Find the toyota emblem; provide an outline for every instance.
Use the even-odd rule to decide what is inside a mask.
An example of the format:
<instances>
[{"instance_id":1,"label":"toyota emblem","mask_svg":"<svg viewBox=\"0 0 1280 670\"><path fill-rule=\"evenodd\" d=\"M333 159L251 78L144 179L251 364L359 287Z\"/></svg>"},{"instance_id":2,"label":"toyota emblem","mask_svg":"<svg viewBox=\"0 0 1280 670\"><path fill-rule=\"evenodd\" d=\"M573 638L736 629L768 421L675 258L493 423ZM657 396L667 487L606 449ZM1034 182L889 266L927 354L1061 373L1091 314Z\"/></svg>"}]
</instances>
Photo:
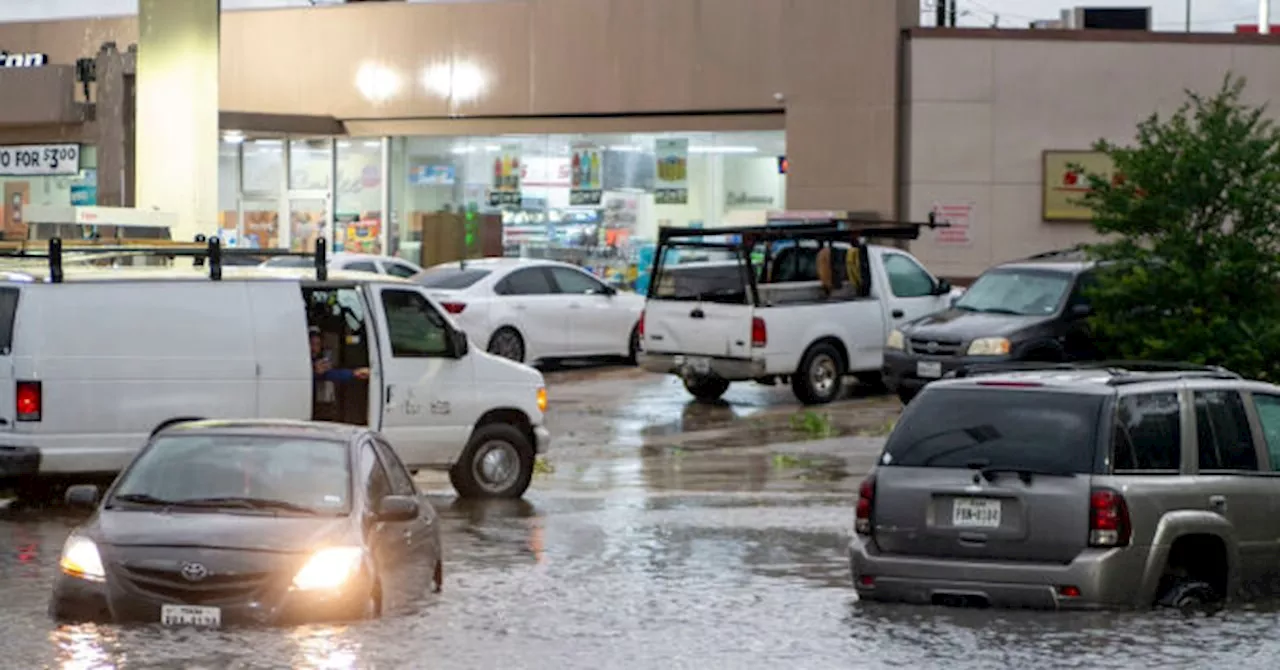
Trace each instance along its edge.
<instances>
[{"instance_id":1,"label":"toyota emblem","mask_svg":"<svg viewBox=\"0 0 1280 670\"><path fill-rule=\"evenodd\" d=\"M196 582L205 579L208 575L208 571L204 564L188 562L184 562L181 567L181 574L187 581Z\"/></svg>"},{"instance_id":2,"label":"toyota emblem","mask_svg":"<svg viewBox=\"0 0 1280 670\"><path fill-rule=\"evenodd\" d=\"M936 352L939 346L937 342L929 341L926 346L927 351L931 353Z\"/></svg>"}]
</instances>

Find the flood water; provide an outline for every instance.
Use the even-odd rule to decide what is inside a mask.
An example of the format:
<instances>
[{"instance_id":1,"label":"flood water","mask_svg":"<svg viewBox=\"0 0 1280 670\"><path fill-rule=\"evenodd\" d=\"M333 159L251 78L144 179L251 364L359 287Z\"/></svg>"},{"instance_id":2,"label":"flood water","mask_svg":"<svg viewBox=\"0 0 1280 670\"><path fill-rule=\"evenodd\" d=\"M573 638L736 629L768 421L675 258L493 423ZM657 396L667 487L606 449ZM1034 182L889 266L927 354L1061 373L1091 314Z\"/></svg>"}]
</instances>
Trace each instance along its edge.
<instances>
[{"instance_id":1,"label":"flood water","mask_svg":"<svg viewBox=\"0 0 1280 670\"><path fill-rule=\"evenodd\" d=\"M444 517L445 589L415 612L352 625L204 631L142 626L55 626L46 615L47 597L62 541L77 519L65 512L14 512L0 517L0 668L348 668L501 670L786 668L793 669L899 668L960 670L1064 668L1279 668L1280 607L1234 608L1208 619L1163 612L1113 613L1014 612L857 604L844 555L857 483L875 458L882 438L858 434L858 425L884 423L888 402L859 398L821 410L846 428L836 440L777 429L768 444L752 444L740 435L755 417L785 417L800 410L778 399L789 390L731 390L725 405L694 409L663 377L640 381L618 371L604 378L550 377L557 443L524 502L458 503L441 475L431 473L419 479ZM642 432L664 417L691 424L652 443Z\"/></svg>"}]
</instances>

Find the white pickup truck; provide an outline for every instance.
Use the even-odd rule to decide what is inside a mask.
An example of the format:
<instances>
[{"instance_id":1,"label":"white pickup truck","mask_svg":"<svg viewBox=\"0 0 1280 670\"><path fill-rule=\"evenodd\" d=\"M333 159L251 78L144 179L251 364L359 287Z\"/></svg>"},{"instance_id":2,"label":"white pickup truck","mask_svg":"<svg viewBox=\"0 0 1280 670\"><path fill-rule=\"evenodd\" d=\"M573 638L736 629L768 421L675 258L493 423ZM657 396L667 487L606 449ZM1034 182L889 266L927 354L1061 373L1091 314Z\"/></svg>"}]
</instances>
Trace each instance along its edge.
<instances>
[{"instance_id":1,"label":"white pickup truck","mask_svg":"<svg viewBox=\"0 0 1280 670\"><path fill-rule=\"evenodd\" d=\"M947 308L953 290L947 281L933 276L911 255L902 249L865 244L868 238L915 239L921 226L946 225L832 220L820 223L713 230L717 240L703 239L708 230L661 228L645 311L640 319L641 352L638 363L647 370L681 376L688 391L701 401L719 399L731 382L751 380L767 384L789 381L797 398L805 404L824 404L838 398L844 376L853 375L865 383L879 384L887 335L901 323Z\"/></svg>"}]
</instances>

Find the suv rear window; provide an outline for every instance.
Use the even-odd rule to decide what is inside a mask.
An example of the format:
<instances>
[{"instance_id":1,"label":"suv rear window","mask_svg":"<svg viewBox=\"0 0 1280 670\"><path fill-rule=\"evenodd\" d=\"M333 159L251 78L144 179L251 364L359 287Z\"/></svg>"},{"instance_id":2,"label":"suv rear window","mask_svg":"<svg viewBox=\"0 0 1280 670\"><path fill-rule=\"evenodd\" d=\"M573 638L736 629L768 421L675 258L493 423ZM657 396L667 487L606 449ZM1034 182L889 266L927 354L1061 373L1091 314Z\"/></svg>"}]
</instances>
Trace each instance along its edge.
<instances>
[{"instance_id":1,"label":"suv rear window","mask_svg":"<svg viewBox=\"0 0 1280 670\"><path fill-rule=\"evenodd\" d=\"M443 289L464 289L471 286L490 273L487 269L468 268L464 269L457 266L431 269L417 275L416 282L420 285L428 288Z\"/></svg>"},{"instance_id":2,"label":"suv rear window","mask_svg":"<svg viewBox=\"0 0 1280 670\"><path fill-rule=\"evenodd\" d=\"M950 388L929 390L914 400L887 442L881 461L883 465L915 467L964 468L993 467L1069 473L1090 473L1095 469L1096 441L1104 400L1103 395L1041 391L1021 391L1008 389Z\"/></svg>"}]
</instances>

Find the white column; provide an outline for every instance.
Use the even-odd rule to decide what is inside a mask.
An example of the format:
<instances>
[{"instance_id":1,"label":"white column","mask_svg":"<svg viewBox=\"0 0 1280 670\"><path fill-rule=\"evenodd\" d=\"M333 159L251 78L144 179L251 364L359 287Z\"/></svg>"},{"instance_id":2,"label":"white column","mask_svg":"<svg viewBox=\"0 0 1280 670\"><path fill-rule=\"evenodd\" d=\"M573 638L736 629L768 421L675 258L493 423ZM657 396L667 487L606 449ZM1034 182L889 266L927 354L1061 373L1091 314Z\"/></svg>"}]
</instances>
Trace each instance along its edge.
<instances>
[{"instance_id":1,"label":"white column","mask_svg":"<svg viewBox=\"0 0 1280 670\"><path fill-rule=\"evenodd\" d=\"M1270 20L1270 0L1259 0L1258 21L1258 29L1260 34L1269 34Z\"/></svg>"}]
</instances>

